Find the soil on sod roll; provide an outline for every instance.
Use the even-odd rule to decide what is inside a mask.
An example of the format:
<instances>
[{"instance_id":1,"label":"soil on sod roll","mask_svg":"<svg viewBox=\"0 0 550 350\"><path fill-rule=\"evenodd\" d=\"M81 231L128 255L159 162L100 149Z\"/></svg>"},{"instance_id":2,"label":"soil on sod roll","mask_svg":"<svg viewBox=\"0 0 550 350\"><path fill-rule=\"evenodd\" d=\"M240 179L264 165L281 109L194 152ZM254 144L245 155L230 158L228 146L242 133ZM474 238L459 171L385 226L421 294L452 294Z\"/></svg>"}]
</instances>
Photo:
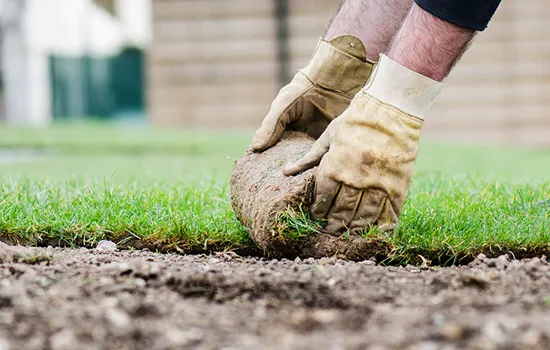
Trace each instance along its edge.
<instances>
[{"instance_id":1,"label":"soil on sod roll","mask_svg":"<svg viewBox=\"0 0 550 350\"><path fill-rule=\"evenodd\" d=\"M549 349L550 342L550 266L545 259L511 260L506 256L490 259L481 256L468 266L434 269L411 267L381 267L370 261L356 263L330 258L289 261L249 258L223 253L212 256L178 256L139 251L115 251L112 246L94 250L10 248L0 244L0 349L49 349L53 350L80 349L368 349Z\"/></svg>"},{"instance_id":2,"label":"soil on sod roll","mask_svg":"<svg viewBox=\"0 0 550 350\"><path fill-rule=\"evenodd\" d=\"M356 261L370 258L377 255L387 255L389 249L386 242L373 238L367 239L354 235L335 236L314 231L305 233L297 237L290 237L289 228L285 220L288 216L295 216L307 211L312 199L317 168L310 169L296 176L284 176L282 170L285 164L290 161L296 161L310 149L314 142L312 138L301 132L287 132L276 145L261 153L248 152L235 163L231 179L231 202L237 218L248 228L252 239L270 257L312 257L316 258L336 256Z\"/></svg>"}]
</instances>

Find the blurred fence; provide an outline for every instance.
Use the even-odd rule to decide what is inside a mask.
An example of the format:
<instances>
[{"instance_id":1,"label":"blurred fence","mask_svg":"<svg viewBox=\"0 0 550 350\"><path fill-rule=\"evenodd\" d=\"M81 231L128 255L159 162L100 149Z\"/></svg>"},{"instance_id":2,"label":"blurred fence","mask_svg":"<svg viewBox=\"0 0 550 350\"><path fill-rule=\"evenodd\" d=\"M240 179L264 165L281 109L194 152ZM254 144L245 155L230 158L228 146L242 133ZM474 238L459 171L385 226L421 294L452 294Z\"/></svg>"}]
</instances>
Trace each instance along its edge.
<instances>
[{"instance_id":1,"label":"blurred fence","mask_svg":"<svg viewBox=\"0 0 550 350\"><path fill-rule=\"evenodd\" d=\"M49 57L51 84L52 115L55 119L93 117L111 118L124 117L142 118L144 114L145 103L143 94L144 90L144 64L143 51L138 48L128 47L116 55L103 57L81 56L77 57L53 55Z\"/></svg>"},{"instance_id":2,"label":"blurred fence","mask_svg":"<svg viewBox=\"0 0 550 350\"><path fill-rule=\"evenodd\" d=\"M234 0L230 1L208 0L154 0L153 5L153 41L149 59L148 94L149 113L156 124L214 127L255 127L259 125L280 85L280 81L306 64L319 37L323 35L330 18L338 6L339 0ZM446 82L447 86L428 117L425 132L435 137L487 143L508 143L550 146L550 118L546 112L550 106L550 44L547 34L550 30L550 3L546 0L505 0L502 4L488 30L482 33Z\"/></svg>"}]
</instances>

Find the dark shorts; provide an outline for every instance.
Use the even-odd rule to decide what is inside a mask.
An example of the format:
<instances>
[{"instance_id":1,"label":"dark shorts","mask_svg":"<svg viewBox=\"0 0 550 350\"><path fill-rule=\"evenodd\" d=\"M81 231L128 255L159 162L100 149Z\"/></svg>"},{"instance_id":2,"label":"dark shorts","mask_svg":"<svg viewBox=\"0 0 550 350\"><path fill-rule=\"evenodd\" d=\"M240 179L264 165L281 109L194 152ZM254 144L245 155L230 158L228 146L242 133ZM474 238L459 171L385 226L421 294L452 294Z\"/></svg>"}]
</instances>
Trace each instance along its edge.
<instances>
[{"instance_id":1,"label":"dark shorts","mask_svg":"<svg viewBox=\"0 0 550 350\"><path fill-rule=\"evenodd\" d=\"M484 31L500 3L502 0L415 0L416 4L428 12L439 18L462 27L468 28L479 31Z\"/></svg>"}]
</instances>

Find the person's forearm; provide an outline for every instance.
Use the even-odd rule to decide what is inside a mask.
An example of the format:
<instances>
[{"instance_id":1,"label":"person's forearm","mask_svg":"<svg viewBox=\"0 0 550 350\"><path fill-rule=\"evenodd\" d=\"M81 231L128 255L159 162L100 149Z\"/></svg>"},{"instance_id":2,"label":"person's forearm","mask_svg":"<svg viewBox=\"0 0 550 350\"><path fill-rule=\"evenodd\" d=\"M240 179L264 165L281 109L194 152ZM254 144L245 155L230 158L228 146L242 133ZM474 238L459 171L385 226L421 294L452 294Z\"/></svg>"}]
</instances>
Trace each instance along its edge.
<instances>
[{"instance_id":1,"label":"person's forearm","mask_svg":"<svg viewBox=\"0 0 550 350\"><path fill-rule=\"evenodd\" d=\"M475 30L460 27L440 19L425 11L414 3L401 27L397 32L388 50L387 55L396 62L418 73L437 81L441 81L447 76L455 62L460 58L475 34Z\"/></svg>"},{"instance_id":2,"label":"person's forearm","mask_svg":"<svg viewBox=\"0 0 550 350\"><path fill-rule=\"evenodd\" d=\"M325 35L325 39L329 41L339 36L348 34L357 37L362 41L366 48L367 54L367 58L372 61L378 61L379 55L387 50L391 40L402 22L412 3L412 0L342 0L339 10L333 18Z\"/></svg>"}]
</instances>

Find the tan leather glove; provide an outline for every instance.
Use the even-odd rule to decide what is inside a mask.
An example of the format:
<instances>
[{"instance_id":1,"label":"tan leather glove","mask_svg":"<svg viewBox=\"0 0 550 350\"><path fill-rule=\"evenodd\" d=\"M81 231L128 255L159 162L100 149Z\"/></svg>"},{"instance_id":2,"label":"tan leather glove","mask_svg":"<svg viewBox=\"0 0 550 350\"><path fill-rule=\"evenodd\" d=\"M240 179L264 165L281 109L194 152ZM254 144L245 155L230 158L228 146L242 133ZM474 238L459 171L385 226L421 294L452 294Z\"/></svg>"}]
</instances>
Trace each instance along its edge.
<instances>
[{"instance_id":1,"label":"tan leather glove","mask_svg":"<svg viewBox=\"0 0 550 350\"><path fill-rule=\"evenodd\" d=\"M377 225L381 229L387 231L395 227L406 199L417 154L420 131L424 117L443 85L401 66L382 54L380 61L366 87L357 94L349 107L341 116L334 120L308 153L295 164L287 164L284 171L286 175L296 174L320 163L316 179L315 198L311 208L312 216L316 218L328 218L328 223L324 232L337 233L350 229L354 234L370 225Z\"/></svg>"},{"instance_id":2,"label":"tan leather glove","mask_svg":"<svg viewBox=\"0 0 550 350\"><path fill-rule=\"evenodd\" d=\"M262 151L274 145L280 138L285 129L306 132L311 136L316 139L321 135L332 120L343 112L349 105L353 97L366 83L372 71L373 63L367 61L365 47L358 38L348 35L334 38L329 42L321 39L311 60L305 68L300 70L289 84L282 88L272 104L269 112L255 136L252 142L252 150L257 151Z\"/></svg>"}]
</instances>

